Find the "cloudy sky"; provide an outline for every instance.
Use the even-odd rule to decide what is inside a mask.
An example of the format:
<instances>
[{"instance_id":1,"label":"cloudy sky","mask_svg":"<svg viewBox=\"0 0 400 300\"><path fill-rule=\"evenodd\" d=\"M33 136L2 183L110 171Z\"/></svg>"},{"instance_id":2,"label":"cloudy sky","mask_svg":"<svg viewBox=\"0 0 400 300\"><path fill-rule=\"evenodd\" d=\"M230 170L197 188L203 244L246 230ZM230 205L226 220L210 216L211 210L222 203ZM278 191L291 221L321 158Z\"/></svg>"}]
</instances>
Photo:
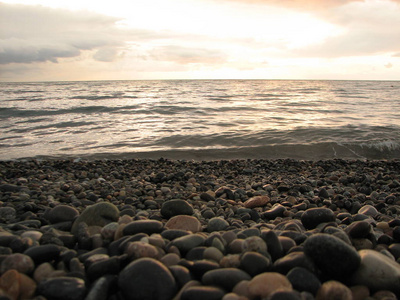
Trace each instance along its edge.
<instances>
[{"instance_id":1,"label":"cloudy sky","mask_svg":"<svg viewBox=\"0 0 400 300\"><path fill-rule=\"evenodd\" d=\"M400 0L145 0L116 0L110 1L84 0L0 0L0 80L4 81L158 79L351 79L400 80Z\"/></svg>"}]
</instances>

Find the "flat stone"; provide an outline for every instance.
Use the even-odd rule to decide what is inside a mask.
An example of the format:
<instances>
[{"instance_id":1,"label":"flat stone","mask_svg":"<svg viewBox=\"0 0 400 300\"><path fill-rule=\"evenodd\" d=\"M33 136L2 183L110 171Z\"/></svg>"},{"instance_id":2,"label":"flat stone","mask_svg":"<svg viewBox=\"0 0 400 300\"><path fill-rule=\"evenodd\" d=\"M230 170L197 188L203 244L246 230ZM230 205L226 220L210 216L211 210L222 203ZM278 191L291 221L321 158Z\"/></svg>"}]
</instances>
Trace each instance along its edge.
<instances>
[{"instance_id":1,"label":"flat stone","mask_svg":"<svg viewBox=\"0 0 400 300\"><path fill-rule=\"evenodd\" d=\"M162 231L163 227L163 223L159 221L155 220L138 220L130 223L126 225L123 229L123 235L134 235L138 233L144 233L150 235L154 233L159 233Z\"/></svg>"},{"instance_id":2,"label":"flat stone","mask_svg":"<svg viewBox=\"0 0 400 300\"><path fill-rule=\"evenodd\" d=\"M61 300L79 300L84 299L86 293L86 289L84 280L80 278L72 277L58 277L56 278L49 278L40 282L37 288L38 294L43 296L48 299Z\"/></svg>"},{"instance_id":3,"label":"flat stone","mask_svg":"<svg viewBox=\"0 0 400 300\"><path fill-rule=\"evenodd\" d=\"M338 299L345 300L353 300L352 293L350 289L346 286L340 282L336 281L328 281L323 283L318 292L315 299L318 300L334 300Z\"/></svg>"},{"instance_id":4,"label":"flat stone","mask_svg":"<svg viewBox=\"0 0 400 300\"><path fill-rule=\"evenodd\" d=\"M252 197L246 201L244 203L244 207L249 208L261 207L264 206L270 202L270 198L268 196L264 195L265 196L256 196Z\"/></svg>"},{"instance_id":5,"label":"flat stone","mask_svg":"<svg viewBox=\"0 0 400 300\"><path fill-rule=\"evenodd\" d=\"M279 273L271 272L263 273L258 275L251 279L248 285L248 290L250 295L254 298L266 298L270 296L274 292L279 290L282 291L292 291L293 289L291 284L287 278L283 275Z\"/></svg>"},{"instance_id":6,"label":"flat stone","mask_svg":"<svg viewBox=\"0 0 400 300\"><path fill-rule=\"evenodd\" d=\"M202 227L200 222L196 217L185 215L177 215L179 216L175 216L168 220L169 221L165 224L165 228L170 229L176 229L190 231L194 233L198 232L202 230Z\"/></svg>"},{"instance_id":7,"label":"flat stone","mask_svg":"<svg viewBox=\"0 0 400 300\"><path fill-rule=\"evenodd\" d=\"M246 272L239 269L233 268L222 268L220 269L212 270L205 273L202 278L202 281L204 285L218 286L223 288L228 291L232 290L236 284L243 280L250 280L251 276Z\"/></svg>"},{"instance_id":8,"label":"flat stone","mask_svg":"<svg viewBox=\"0 0 400 300\"><path fill-rule=\"evenodd\" d=\"M364 205L358 210L358 214L361 214L373 217L375 217L380 214L379 213L376 208L371 205Z\"/></svg>"},{"instance_id":9,"label":"flat stone","mask_svg":"<svg viewBox=\"0 0 400 300\"><path fill-rule=\"evenodd\" d=\"M335 279L342 279L352 275L360 265L361 260L360 256L354 248L335 236L324 234L316 234L309 237L304 244L304 252L315 264L319 269L327 275L331 276Z\"/></svg>"},{"instance_id":10,"label":"flat stone","mask_svg":"<svg viewBox=\"0 0 400 300\"><path fill-rule=\"evenodd\" d=\"M286 209L284 206L278 203L277 203L269 210L264 212L261 216L266 219L269 220L273 220L277 218L278 217L282 217Z\"/></svg>"},{"instance_id":11,"label":"flat stone","mask_svg":"<svg viewBox=\"0 0 400 300\"><path fill-rule=\"evenodd\" d=\"M93 205L86 207L79 217L74 221L71 231L73 234L77 234L78 230L79 223L85 223L89 226L98 226L102 227L112 222L117 222L119 217L119 211L117 207L113 204L108 202L100 202Z\"/></svg>"},{"instance_id":12,"label":"flat stone","mask_svg":"<svg viewBox=\"0 0 400 300\"><path fill-rule=\"evenodd\" d=\"M194 212L192 205L190 205L187 201L179 199L173 199L163 203L160 211L162 216L169 219L170 218L177 215L192 215Z\"/></svg>"},{"instance_id":13,"label":"flat stone","mask_svg":"<svg viewBox=\"0 0 400 300\"><path fill-rule=\"evenodd\" d=\"M364 285L371 289L371 291L388 290L396 293L400 293L400 266L397 262L385 255L374 250L365 249L358 252L361 258L361 263L359 269L352 275L352 283L355 285Z\"/></svg>"},{"instance_id":14,"label":"flat stone","mask_svg":"<svg viewBox=\"0 0 400 300\"><path fill-rule=\"evenodd\" d=\"M326 208L310 208L303 213L301 217L301 221L305 228L308 229L313 229L319 225L321 223L323 223L332 222L336 220L334 213L330 209Z\"/></svg>"},{"instance_id":15,"label":"flat stone","mask_svg":"<svg viewBox=\"0 0 400 300\"><path fill-rule=\"evenodd\" d=\"M155 259L149 258L140 258L130 263L123 269L119 275L118 284L123 296L127 300L169 300L174 296L177 290L175 279L167 267Z\"/></svg>"}]
</instances>

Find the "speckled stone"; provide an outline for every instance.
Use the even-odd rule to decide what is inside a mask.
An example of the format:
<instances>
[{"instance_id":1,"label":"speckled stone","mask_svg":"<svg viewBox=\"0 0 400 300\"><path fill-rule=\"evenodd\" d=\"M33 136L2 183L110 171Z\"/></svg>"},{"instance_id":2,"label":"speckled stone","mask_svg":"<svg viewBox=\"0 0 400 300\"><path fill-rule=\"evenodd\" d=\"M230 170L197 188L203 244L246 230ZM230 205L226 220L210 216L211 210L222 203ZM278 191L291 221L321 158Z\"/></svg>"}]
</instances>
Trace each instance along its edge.
<instances>
[{"instance_id":1,"label":"speckled stone","mask_svg":"<svg viewBox=\"0 0 400 300\"><path fill-rule=\"evenodd\" d=\"M177 215L179 216L175 216L168 220L169 221L165 224L165 228L170 229L186 230L194 233L198 232L202 230L202 227L200 222L196 217L184 215Z\"/></svg>"}]
</instances>

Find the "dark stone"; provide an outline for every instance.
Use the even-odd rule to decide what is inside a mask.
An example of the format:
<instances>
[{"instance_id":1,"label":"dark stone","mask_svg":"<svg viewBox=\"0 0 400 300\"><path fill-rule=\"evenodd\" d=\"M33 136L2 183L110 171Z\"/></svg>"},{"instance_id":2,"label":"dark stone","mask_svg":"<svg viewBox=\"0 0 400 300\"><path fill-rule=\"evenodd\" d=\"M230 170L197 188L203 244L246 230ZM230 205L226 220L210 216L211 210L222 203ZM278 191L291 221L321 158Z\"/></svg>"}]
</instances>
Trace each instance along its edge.
<instances>
[{"instance_id":1,"label":"dark stone","mask_svg":"<svg viewBox=\"0 0 400 300\"><path fill-rule=\"evenodd\" d=\"M134 235L138 233L144 233L150 235L154 233L159 233L162 231L163 227L163 223L159 221L153 220L138 220L127 224L123 229L123 235Z\"/></svg>"},{"instance_id":2,"label":"dark stone","mask_svg":"<svg viewBox=\"0 0 400 300\"><path fill-rule=\"evenodd\" d=\"M313 273L306 269L301 267L294 267L287 275L287 277L290 282L295 290L302 292L304 291L312 293L314 295L316 294L321 285L320 281Z\"/></svg>"},{"instance_id":3,"label":"dark stone","mask_svg":"<svg viewBox=\"0 0 400 300\"><path fill-rule=\"evenodd\" d=\"M277 292L273 292L268 298L268 300L303 300L300 294L301 293L299 293L295 291L275 291Z\"/></svg>"},{"instance_id":4,"label":"dark stone","mask_svg":"<svg viewBox=\"0 0 400 300\"><path fill-rule=\"evenodd\" d=\"M61 249L59 246L51 244L48 244L44 245L34 246L27 249L24 253L26 255L30 256L35 263L37 265L38 265L44 262L50 262L50 261L58 259L60 255Z\"/></svg>"},{"instance_id":5,"label":"dark stone","mask_svg":"<svg viewBox=\"0 0 400 300\"><path fill-rule=\"evenodd\" d=\"M50 221L50 223L54 224L56 223L68 221L73 221L79 214L78 210L75 208L70 206L64 205L58 205L53 208L45 213L43 217Z\"/></svg>"},{"instance_id":6,"label":"dark stone","mask_svg":"<svg viewBox=\"0 0 400 300\"><path fill-rule=\"evenodd\" d=\"M192 280L192 277L189 271L186 267L179 265L172 265L174 266L170 266L169 269L174 277L177 284L179 288L183 287L185 284L191 280Z\"/></svg>"},{"instance_id":7,"label":"dark stone","mask_svg":"<svg viewBox=\"0 0 400 300\"><path fill-rule=\"evenodd\" d=\"M171 244L177 247L181 253L181 254L185 254L190 250L195 247L201 246L203 245L205 241L205 237L199 234L193 234L189 235L183 236L172 241Z\"/></svg>"},{"instance_id":8,"label":"dark stone","mask_svg":"<svg viewBox=\"0 0 400 300\"><path fill-rule=\"evenodd\" d=\"M247 252L242 255L240 262L240 268L246 272L251 276L253 277L261 273L266 272L268 271L272 264L270 259L263 255L257 252Z\"/></svg>"},{"instance_id":9,"label":"dark stone","mask_svg":"<svg viewBox=\"0 0 400 300\"><path fill-rule=\"evenodd\" d=\"M84 280L80 278L72 277L57 277L43 280L38 284L37 290L38 294L43 296L48 299L57 300L77 300L84 299L86 293L86 289Z\"/></svg>"},{"instance_id":10,"label":"dark stone","mask_svg":"<svg viewBox=\"0 0 400 300\"><path fill-rule=\"evenodd\" d=\"M204 274L209 271L219 269L220 267L221 266L217 263L213 261L209 260L198 260L200 261L195 261L190 268L191 273L198 279L201 279Z\"/></svg>"},{"instance_id":11,"label":"dark stone","mask_svg":"<svg viewBox=\"0 0 400 300\"><path fill-rule=\"evenodd\" d=\"M273 265L273 270L282 274L285 275L292 269L296 267L301 267L306 269L312 272L315 272L315 266L312 260L308 257L302 252L292 252L277 260Z\"/></svg>"},{"instance_id":12,"label":"dark stone","mask_svg":"<svg viewBox=\"0 0 400 300\"><path fill-rule=\"evenodd\" d=\"M202 247L197 247L193 248L186 254L185 258L188 260L194 261L197 260L202 260L203 258L203 254L207 247L201 246Z\"/></svg>"},{"instance_id":13,"label":"dark stone","mask_svg":"<svg viewBox=\"0 0 400 300\"><path fill-rule=\"evenodd\" d=\"M117 276L113 275L107 275L102 277L101 277L95 281L91 287L89 292L85 298L85 300L105 300L109 299L110 289L111 291L117 288Z\"/></svg>"},{"instance_id":14,"label":"dark stone","mask_svg":"<svg viewBox=\"0 0 400 300\"><path fill-rule=\"evenodd\" d=\"M175 229L168 229L163 231L162 231L161 235L163 238L171 241L177 238L187 235L191 234L191 232L185 230Z\"/></svg>"},{"instance_id":15,"label":"dark stone","mask_svg":"<svg viewBox=\"0 0 400 300\"><path fill-rule=\"evenodd\" d=\"M273 261L274 261L280 258L284 255L283 251L282 246L276 234L273 230L262 230L261 233L261 238L265 241L267 245L268 251L270 254Z\"/></svg>"},{"instance_id":16,"label":"dark stone","mask_svg":"<svg viewBox=\"0 0 400 300\"><path fill-rule=\"evenodd\" d=\"M170 300L175 294L177 289L175 279L167 267L155 259L149 258L140 258L127 265L120 273L118 281L118 285L125 300Z\"/></svg>"},{"instance_id":17,"label":"dark stone","mask_svg":"<svg viewBox=\"0 0 400 300\"><path fill-rule=\"evenodd\" d=\"M236 284L243 280L251 280L251 276L245 272L239 269L233 268L223 268L209 271L204 274L202 278L202 281L204 285L218 286L223 288L227 291L231 291Z\"/></svg>"},{"instance_id":18,"label":"dark stone","mask_svg":"<svg viewBox=\"0 0 400 300\"><path fill-rule=\"evenodd\" d=\"M225 294L224 290L221 289L217 287L205 286L191 286L183 291L181 296L181 300L206 300L204 299L211 300L218 300L222 299Z\"/></svg>"},{"instance_id":19,"label":"dark stone","mask_svg":"<svg viewBox=\"0 0 400 300\"><path fill-rule=\"evenodd\" d=\"M303 213L301 217L301 221L305 228L308 229L313 229L319 225L321 223L323 223L332 222L336 220L334 213L330 209L326 208L310 208Z\"/></svg>"},{"instance_id":20,"label":"dark stone","mask_svg":"<svg viewBox=\"0 0 400 300\"><path fill-rule=\"evenodd\" d=\"M115 275L119 273L120 269L120 258L115 256L113 257L102 261L98 261L93 263L87 268L86 273L87 277L92 281L100 277L107 275Z\"/></svg>"},{"instance_id":21,"label":"dark stone","mask_svg":"<svg viewBox=\"0 0 400 300\"><path fill-rule=\"evenodd\" d=\"M272 220L278 217L282 217L284 212L286 211L286 208L280 204L275 204L271 209L265 212L261 215L262 217L268 220Z\"/></svg>"},{"instance_id":22,"label":"dark stone","mask_svg":"<svg viewBox=\"0 0 400 300\"><path fill-rule=\"evenodd\" d=\"M161 215L166 218L170 218L177 215L192 215L194 211L192 206L187 202L184 200L176 199L175 199L164 202L161 208Z\"/></svg>"},{"instance_id":23,"label":"dark stone","mask_svg":"<svg viewBox=\"0 0 400 300\"><path fill-rule=\"evenodd\" d=\"M360 266L361 260L360 256L353 246L351 246L340 239L334 236L326 234L316 234L309 237L304 244L304 252L316 265L322 272L331 277L342 280L347 277L352 275L357 269Z\"/></svg>"},{"instance_id":24,"label":"dark stone","mask_svg":"<svg viewBox=\"0 0 400 300\"><path fill-rule=\"evenodd\" d=\"M348 235L352 238L364 238L368 236L370 234L372 226L367 222L365 221L356 221L349 225L345 230Z\"/></svg>"}]
</instances>

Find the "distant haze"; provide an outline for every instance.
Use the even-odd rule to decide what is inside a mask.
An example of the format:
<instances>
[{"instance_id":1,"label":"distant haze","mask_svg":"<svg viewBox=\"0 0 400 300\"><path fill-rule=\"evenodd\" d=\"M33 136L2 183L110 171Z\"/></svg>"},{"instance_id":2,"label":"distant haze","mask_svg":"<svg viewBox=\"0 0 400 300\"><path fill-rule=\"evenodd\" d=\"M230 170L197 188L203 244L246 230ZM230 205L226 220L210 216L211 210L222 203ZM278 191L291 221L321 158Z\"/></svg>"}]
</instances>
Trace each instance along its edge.
<instances>
[{"instance_id":1,"label":"distant haze","mask_svg":"<svg viewBox=\"0 0 400 300\"><path fill-rule=\"evenodd\" d=\"M81 0L2 0L0 4L0 81L114 80L125 79L338 79L400 80L400 0L331 0L327 1L307 0L123 0L103 1Z\"/></svg>"}]
</instances>

